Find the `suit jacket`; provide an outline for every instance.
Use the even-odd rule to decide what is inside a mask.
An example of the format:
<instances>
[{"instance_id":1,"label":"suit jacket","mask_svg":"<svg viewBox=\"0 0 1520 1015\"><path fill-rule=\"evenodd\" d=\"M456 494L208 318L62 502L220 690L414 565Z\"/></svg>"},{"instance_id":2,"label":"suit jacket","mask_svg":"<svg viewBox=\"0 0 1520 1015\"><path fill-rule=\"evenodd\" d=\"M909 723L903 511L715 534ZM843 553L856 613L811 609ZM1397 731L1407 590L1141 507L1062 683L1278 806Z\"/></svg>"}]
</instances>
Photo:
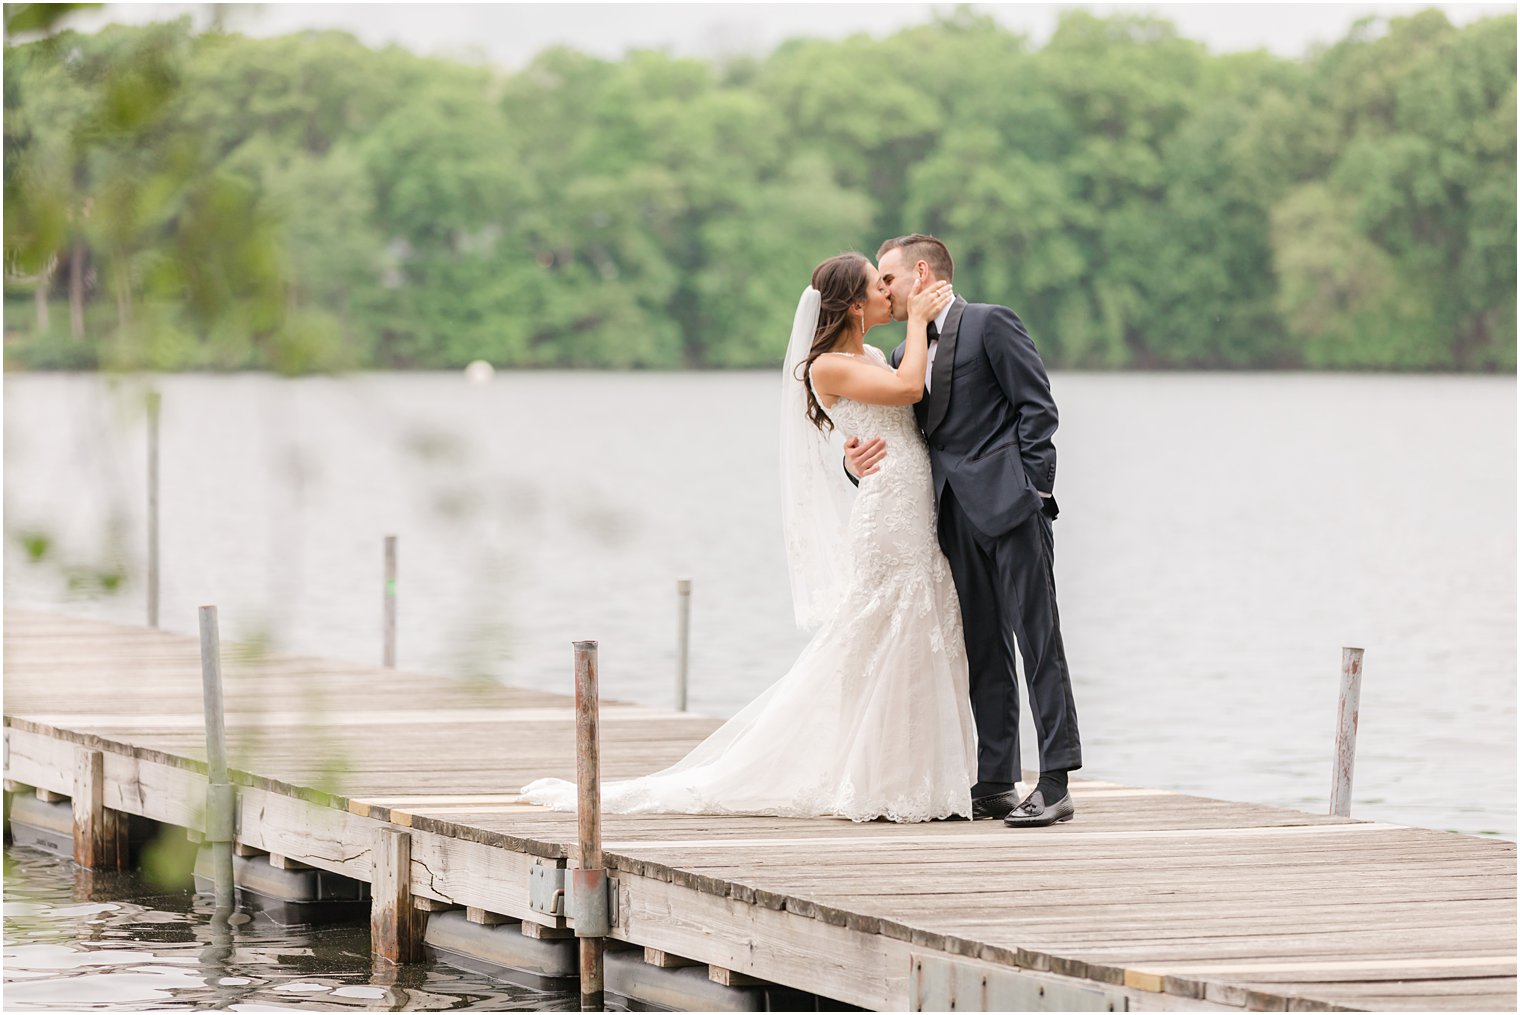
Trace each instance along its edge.
<instances>
[{"instance_id":1,"label":"suit jacket","mask_svg":"<svg viewBox=\"0 0 1520 1015\"><path fill-rule=\"evenodd\" d=\"M988 537L1002 536L1042 509L1052 519L1057 511L1054 499L1040 496L1054 491L1057 458L1053 438L1059 420L1043 361L1019 316L1004 306L969 303L957 295L939 338L928 393L913 409L929 444L937 507L948 484L970 521ZM894 368L900 363L904 347L900 344L890 357Z\"/></svg>"}]
</instances>

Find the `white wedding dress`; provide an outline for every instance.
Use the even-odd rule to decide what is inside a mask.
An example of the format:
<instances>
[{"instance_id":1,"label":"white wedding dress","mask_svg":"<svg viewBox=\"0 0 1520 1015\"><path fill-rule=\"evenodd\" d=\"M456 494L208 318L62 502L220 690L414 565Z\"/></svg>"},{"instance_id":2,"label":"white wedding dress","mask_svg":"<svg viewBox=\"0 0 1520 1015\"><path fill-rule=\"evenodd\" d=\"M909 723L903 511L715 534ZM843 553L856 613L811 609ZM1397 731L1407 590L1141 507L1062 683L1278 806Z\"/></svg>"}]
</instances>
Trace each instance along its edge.
<instances>
[{"instance_id":1,"label":"white wedding dress","mask_svg":"<svg viewBox=\"0 0 1520 1015\"><path fill-rule=\"evenodd\" d=\"M840 431L862 438L884 437L890 450L877 473L862 479L842 540L848 540L848 568L842 596L788 672L675 765L645 777L606 783L601 788L602 809L610 813L752 814L790 817L837 816L863 821L883 818L907 823L970 813L977 754L961 618L950 569L938 545L928 452L910 407L864 404L841 398L827 412ZM539 779L521 790L524 800L560 810L575 810L576 786L562 779ZM868 346L867 358L890 370L880 351Z\"/></svg>"}]
</instances>

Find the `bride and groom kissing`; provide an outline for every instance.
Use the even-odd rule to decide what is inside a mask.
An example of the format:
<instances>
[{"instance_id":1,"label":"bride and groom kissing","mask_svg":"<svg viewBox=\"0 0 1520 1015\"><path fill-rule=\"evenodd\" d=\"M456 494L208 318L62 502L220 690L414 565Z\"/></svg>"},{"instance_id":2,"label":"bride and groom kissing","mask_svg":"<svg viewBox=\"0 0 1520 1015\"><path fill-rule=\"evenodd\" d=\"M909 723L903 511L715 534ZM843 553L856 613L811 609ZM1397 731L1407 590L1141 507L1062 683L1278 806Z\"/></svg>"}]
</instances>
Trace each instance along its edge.
<instances>
[{"instance_id":1,"label":"bride and groom kissing","mask_svg":"<svg viewBox=\"0 0 1520 1015\"><path fill-rule=\"evenodd\" d=\"M820 263L799 302L783 369L781 417L782 515L796 620L815 633L789 671L673 766L647 776L602 785L602 808L609 813L742 814L912 822L952 818L1000 818L1011 827L1043 826L1073 818L1066 774L1082 765L1077 719L1058 617L1053 571L1057 413L1043 362L1017 314L1002 305L969 303L952 290L954 264L946 245L930 235L912 234L882 243L874 266L863 254L846 253ZM1039 747L1040 783L1021 793L1016 652L1021 655ZM542 778L523 788L524 800L564 811L576 808L574 784ZM890 321L907 321L907 337L889 358L864 341L867 330ZM828 438L834 429L845 435L843 464Z\"/></svg>"}]
</instances>

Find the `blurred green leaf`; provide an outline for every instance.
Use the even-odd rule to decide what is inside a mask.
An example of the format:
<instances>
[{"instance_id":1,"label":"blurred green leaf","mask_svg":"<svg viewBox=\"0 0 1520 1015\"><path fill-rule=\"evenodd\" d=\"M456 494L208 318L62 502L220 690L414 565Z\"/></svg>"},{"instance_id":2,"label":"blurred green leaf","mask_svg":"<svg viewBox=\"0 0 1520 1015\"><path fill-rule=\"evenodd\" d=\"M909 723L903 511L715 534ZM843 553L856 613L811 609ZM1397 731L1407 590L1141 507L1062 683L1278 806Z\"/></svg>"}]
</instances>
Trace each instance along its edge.
<instances>
[{"instance_id":1,"label":"blurred green leaf","mask_svg":"<svg viewBox=\"0 0 1520 1015\"><path fill-rule=\"evenodd\" d=\"M5 33L7 37L30 32L48 32L70 15L78 11L101 8L105 4L93 3L28 3L28 4L5 4Z\"/></svg>"},{"instance_id":2,"label":"blurred green leaf","mask_svg":"<svg viewBox=\"0 0 1520 1015\"><path fill-rule=\"evenodd\" d=\"M144 846L140 861L143 879L150 886L161 891L182 891L191 888L194 882L193 874L198 845L187 838L182 828L163 824L156 836Z\"/></svg>"},{"instance_id":3,"label":"blurred green leaf","mask_svg":"<svg viewBox=\"0 0 1520 1015\"><path fill-rule=\"evenodd\" d=\"M51 538L47 533L34 530L17 533L17 538L21 544L29 562L36 563L43 561L49 554L52 544Z\"/></svg>"}]
</instances>

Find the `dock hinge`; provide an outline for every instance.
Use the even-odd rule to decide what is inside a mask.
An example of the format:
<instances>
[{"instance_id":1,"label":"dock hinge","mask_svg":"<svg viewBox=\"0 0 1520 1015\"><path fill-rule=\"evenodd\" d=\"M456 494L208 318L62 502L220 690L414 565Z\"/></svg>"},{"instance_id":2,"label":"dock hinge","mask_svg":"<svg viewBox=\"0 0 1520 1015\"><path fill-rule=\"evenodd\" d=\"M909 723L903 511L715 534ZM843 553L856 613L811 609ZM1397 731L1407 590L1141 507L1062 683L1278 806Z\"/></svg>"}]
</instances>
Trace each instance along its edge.
<instances>
[{"instance_id":1,"label":"dock hinge","mask_svg":"<svg viewBox=\"0 0 1520 1015\"><path fill-rule=\"evenodd\" d=\"M616 882L602 869L568 869L539 860L529 871L529 892L530 910L550 916L566 918L573 926L577 937L606 937L616 919Z\"/></svg>"}]
</instances>

